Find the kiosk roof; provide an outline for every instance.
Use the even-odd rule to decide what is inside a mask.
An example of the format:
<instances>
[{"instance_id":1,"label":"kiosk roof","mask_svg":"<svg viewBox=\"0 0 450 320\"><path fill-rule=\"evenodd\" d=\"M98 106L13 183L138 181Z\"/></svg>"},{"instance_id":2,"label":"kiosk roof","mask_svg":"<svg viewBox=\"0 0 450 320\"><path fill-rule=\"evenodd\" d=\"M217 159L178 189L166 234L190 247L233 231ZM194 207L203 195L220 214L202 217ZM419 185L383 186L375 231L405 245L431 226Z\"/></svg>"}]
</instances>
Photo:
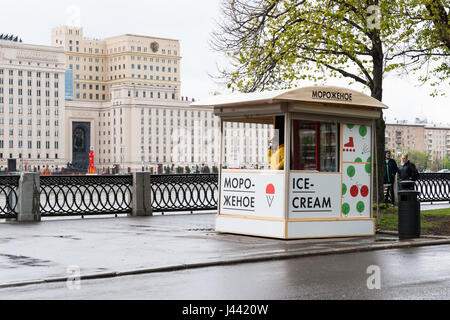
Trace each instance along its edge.
<instances>
[{"instance_id":1,"label":"kiosk roof","mask_svg":"<svg viewBox=\"0 0 450 320\"><path fill-rule=\"evenodd\" d=\"M254 104L273 104L283 102L303 102L308 104L333 105L342 105L375 108L378 109L384 109L388 108L385 104L369 96L357 91L345 88L332 86L313 86L293 89L268 91L248 93L238 93L209 97L203 100L190 104L193 106L204 106L221 107L232 106L236 107L240 105L247 106Z\"/></svg>"}]
</instances>

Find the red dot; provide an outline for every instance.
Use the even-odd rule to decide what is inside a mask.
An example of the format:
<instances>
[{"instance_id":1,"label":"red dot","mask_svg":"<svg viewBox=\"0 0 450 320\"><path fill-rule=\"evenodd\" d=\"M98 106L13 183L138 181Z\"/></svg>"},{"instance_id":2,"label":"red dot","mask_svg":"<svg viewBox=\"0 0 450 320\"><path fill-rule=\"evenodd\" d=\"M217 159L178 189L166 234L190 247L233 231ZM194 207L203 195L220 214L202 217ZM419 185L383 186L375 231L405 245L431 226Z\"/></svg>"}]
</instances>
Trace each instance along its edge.
<instances>
[{"instance_id":1,"label":"red dot","mask_svg":"<svg viewBox=\"0 0 450 320\"><path fill-rule=\"evenodd\" d=\"M361 191L360 191L362 196L365 197L367 196L369 192L369 188L368 187L364 185L364 186L361 187Z\"/></svg>"},{"instance_id":2,"label":"red dot","mask_svg":"<svg viewBox=\"0 0 450 320\"><path fill-rule=\"evenodd\" d=\"M266 193L269 194L275 194L275 189L273 185L274 184L268 184L266 187Z\"/></svg>"},{"instance_id":3,"label":"red dot","mask_svg":"<svg viewBox=\"0 0 450 320\"><path fill-rule=\"evenodd\" d=\"M351 196L356 197L358 194L358 187L355 185L351 187L350 192Z\"/></svg>"}]
</instances>

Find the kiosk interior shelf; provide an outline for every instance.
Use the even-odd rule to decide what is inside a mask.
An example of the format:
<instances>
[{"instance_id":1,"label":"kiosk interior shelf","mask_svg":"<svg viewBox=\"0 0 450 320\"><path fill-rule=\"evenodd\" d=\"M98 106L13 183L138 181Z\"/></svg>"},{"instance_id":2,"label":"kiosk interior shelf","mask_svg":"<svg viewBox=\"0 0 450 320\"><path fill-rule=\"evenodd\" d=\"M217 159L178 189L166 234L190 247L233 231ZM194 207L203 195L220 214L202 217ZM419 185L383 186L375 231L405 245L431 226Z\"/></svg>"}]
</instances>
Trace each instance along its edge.
<instances>
[{"instance_id":1,"label":"kiosk interior shelf","mask_svg":"<svg viewBox=\"0 0 450 320\"><path fill-rule=\"evenodd\" d=\"M333 123L321 123L320 126L320 170L329 172L336 171L337 157L338 152L337 143L337 125Z\"/></svg>"},{"instance_id":2,"label":"kiosk interior shelf","mask_svg":"<svg viewBox=\"0 0 450 320\"><path fill-rule=\"evenodd\" d=\"M293 120L293 156L291 169L298 170L321 171L331 172L336 171L338 158L337 159L338 151L338 125L335 123L328 123L297 120Z\"/></svg>"}]
</instances>

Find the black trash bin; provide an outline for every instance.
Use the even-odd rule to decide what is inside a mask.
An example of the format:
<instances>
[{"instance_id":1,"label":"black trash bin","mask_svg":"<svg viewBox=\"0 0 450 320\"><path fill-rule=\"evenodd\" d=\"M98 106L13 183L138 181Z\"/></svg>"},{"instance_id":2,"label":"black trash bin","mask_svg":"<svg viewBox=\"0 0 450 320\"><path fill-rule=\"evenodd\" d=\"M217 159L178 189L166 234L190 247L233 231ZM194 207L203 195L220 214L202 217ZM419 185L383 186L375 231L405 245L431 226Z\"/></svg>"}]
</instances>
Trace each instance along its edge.
<instances>
[{"instance_id":1,"label":"black trash bin","mask_svg":"<svg viewBox=\"0 0 450 320\"><path fill-rule=\"evenodd\" d=\"M398 192L399 203L398 206L398 225L399 237L400 239L420 237L420 204L418 200L418 196L420 192L414 190L414 181L399 181L400 186L400 190Z\"/></svg>"},{"instance_id":2,"label":"black trash bin","mask_svg":"<svg viewBox=\"0 0 450 320\"><path fill-rule=\"evenodd\" d=\"M415 181L409 180L401 180L399 181L398 182L399 186L399 190L415 190Z\"/></svg>"}]
</instances>

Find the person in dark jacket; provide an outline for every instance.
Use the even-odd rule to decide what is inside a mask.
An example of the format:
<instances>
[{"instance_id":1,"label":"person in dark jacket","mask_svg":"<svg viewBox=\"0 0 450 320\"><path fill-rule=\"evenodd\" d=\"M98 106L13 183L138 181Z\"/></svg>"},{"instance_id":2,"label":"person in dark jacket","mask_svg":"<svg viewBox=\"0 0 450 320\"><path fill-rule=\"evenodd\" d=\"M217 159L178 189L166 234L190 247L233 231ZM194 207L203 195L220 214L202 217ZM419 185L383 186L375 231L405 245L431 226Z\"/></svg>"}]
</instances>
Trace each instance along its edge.
<instances>
[{"instance_id":1,"label":"person in dark jacket","mask_svg":"<svg viewBox=\"0 0 450 320\"><path fill-rule=\"evenodd\" d=\"M386 191L384 202L388 203L390 199L391 204L395 204L394 189L394 184L395 176L398 172L398 168L397 164L394 159L390 158L391 154L389 150L386 150L385 153L384 177L384 184L389 184L389 186L387 192Z\"/></svg>"},{"instance_id":2,"label":"person in dark jacket","mask_svg":"<svg viewBox=\"0 0 450 320\"><path fill-rule=\"evenodd\" d=\"M415 165L411 162L410 162L408 158L408 154L403 154L402 157L401 162L402 162L398 169L398 173L399 189L401 189L401 181L410 180L415 181L419 178L419 174L417 169Z\"/></svg>"}]
</instances>

